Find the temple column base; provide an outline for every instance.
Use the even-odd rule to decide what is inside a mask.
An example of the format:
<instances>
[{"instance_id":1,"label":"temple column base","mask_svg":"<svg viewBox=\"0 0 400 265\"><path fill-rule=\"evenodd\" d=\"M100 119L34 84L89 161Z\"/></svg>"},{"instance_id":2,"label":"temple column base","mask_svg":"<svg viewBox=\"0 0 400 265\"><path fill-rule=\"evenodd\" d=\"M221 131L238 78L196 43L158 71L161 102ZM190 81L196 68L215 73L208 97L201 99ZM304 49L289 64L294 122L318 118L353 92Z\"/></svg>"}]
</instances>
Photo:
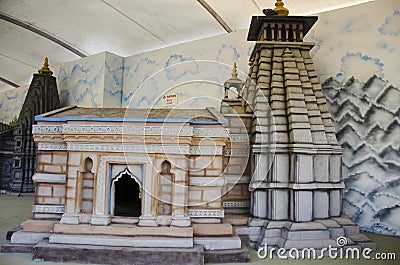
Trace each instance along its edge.
<instances>
[{"instance_id":1,"label":"temple column base","mask_svg":"<svg viewBox=\"0 0 400 265\"><path fill-rule=\"evenodd\" d=\"M172 217L171 226L186 227L190 226L191 224L190 218L186 216L182 215L175 215Z\"/></svg>"},{"instance_id":2,"label":"temple column base","mask_svg":"<svg viewBox=\"0 0 400 265\"><path fill-rule=\"evenodd\" d=\"M65 224L79 224L79 218L78 214L68 213L64 213L61 218L60 223Z\"/></svg>"},{"instance_id":3,"label":"temple column base","mask_svg":"<svg viewBox=\"0 0 400 265\"><path fill-rule=\"evenodd\" d=\"M92 215L90 222L91 225L95 225L106 226L110 224L111 222L111 216L107 215Z\"/></svg>"},{"instance_id":4,"label":"temple column base","mask_svg":"<svg viewBox=\"0 0 400 265\"><path fill-rule=\"evenodd\" d=\"M151 215L143 215L139 217L139 220L138 225L141 226L150 226L155 227L153 226L158 226L157 222L155 217Z\"/></svg>"}]
</instances>

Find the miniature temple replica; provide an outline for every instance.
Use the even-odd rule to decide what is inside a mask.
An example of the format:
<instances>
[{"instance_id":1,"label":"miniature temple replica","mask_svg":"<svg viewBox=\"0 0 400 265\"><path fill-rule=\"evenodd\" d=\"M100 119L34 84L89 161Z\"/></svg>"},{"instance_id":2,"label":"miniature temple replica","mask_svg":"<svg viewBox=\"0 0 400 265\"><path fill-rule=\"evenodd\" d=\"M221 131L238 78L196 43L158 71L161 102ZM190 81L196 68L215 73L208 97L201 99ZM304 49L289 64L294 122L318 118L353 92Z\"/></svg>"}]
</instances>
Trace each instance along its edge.
<instances>
[{"instance_id":1,"label":"miniature temple replica","mask_svg":"<svg viewBox=\"0 0 400 265\"><path fill-rule=\"evenodd\" d=\"M317 20L317 17L287 16L287 10L281 10L282 6L278 0L275 15L270 15L252 18L247 40L256 42L250 57L250 66L248 79L245 86L239 92L239 98L235 100L223 100L229 105L241 104L246 113L253 113L249 134L251 150L252 177L248 187L251 193L250 216L248 227L249 245L255 248L265 246L283 248L312 248L319 249L330 246L336 246L336 239L342 235L350 238L349 242L374 248L374 244L366 237L359 233L359 227L349 219L341 216L342 190L344 186L341 172L341 159L342 149L336 140L335 131L322 89L309 52L315 44L302 41L304 37Z\"/></svg>"},{"instance_id":2,"label":"miniature temple replica","mask_svg":"<svg viewBox=\"0 0 400 265\"><path fill-rule=\"evenodd\" d=\"M248 79L243 81L238 78L235 65L230 79L224 84L225 92L220 109L139 109L66 107L37 116L32 130L36 145L37 163L33 180L35 184L35 198L32 218L23 223L23 228L12 235L11 244L2 247L3 251L33 251L33 257L47 260L123 264L129 259L135 264L202 264L206 262L246 262L250 259L247 246L257 249L265 246L279 248L314 248L318 250L329 246L337 247L337 237L346 237L349 246L375 248L374 243L361 233L356 224L341 214L343 182L341 172L342 148L338 145L330 114L309 52L314 44L302 41L318 17L288 16L281 1L277 1L277 9L265 11L266 16L253 16L247 39L256 43L251 54Z\"/></svg>"},{"instance_id":3,"label":"miniature temple replica","mask_svg":"<svg viewBox=\"0 0 400 265\"><path fill-rule=\"evenodd\" d=\"M33 209L33 219L24 222L24 229L13 234L10 243L37 244L34 248L35 255L39 256L48 251L70 256L70 250L83 245L88 247L103 246L108 251L114 251L114 247L151 248L167 249L171 259L177 259L172 253L203 261L203 251L219 251L230 249L242 259L248 260L248 251L242 248L241 239L234 232L231 224L223 222L224 214L222 199L225 182L223 175L224 165L223 151L229 136L224 126L228 121L215 109L127 109L66 107L36 117L37 125L32 126L37 148L37 167L33 179L36 185L35 202ZM90 262L108 262L103 259ZM219 260L211 255L209 260ZM60 244L68 249L60 249Z\"/></svg>"},{"instance_id":4,"label":"miniature temple replica","mask_svg":"<svg viewBox=\"0 0 400 265\"><path fill-rule=\"evenodd\" d=\"M53 72L49 68L48 59L46 58L42 68L38 70L38 73L34 74L21 110L15 126L4 126L0 127L0 136L2 139L0 149L0 167L1 173L0 178L1 188L16 193L29 192L33 192L35 187L32 178L35 171L36 158L35 145L32 134L32 126L34 123L34 116L56 109L60 107L60 102L57 89L56 78L52 76Z\"/></svg>"}]
</instances>

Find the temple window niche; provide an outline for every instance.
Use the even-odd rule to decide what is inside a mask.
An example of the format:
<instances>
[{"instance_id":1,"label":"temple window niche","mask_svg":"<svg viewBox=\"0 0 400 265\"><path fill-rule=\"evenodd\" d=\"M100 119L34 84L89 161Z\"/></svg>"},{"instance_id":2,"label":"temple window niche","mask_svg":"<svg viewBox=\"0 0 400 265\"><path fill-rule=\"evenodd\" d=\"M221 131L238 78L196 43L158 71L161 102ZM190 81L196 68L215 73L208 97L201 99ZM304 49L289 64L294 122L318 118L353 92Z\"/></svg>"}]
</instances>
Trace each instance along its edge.
<instances>
[{"instance_id":1,"label":"temple window niche","mask_svg":"<svg viewBox=\"0 0 400 265\"><path fill-rule=\"evenodd\" d=\"M159 192L158 197L159 195L158 201L159 199L158 208L158 215L171 215L172 213L172 191L173 175L171 172L171 163L166 160L162 162L161 167L161 171L159 175L159 188L158 190Z\"/></svg>"},{"instance_id":2,"label":"temple window niche","mask_svg":"<svg viewBox=\"0 0 400 265\"><path fill-rule=\"evenodd\" d=\"M111 186L111 213L113 216L128 217L139 217L142 212L141 206L142 202L142 191L141 186L137 178L126 168L112 179Z\"/></svg>"},{"instance_id":3,"label":"temple window niche","mask_svg":"<svg viewBox=\"0 0 400 265\"><path fill-rule=\"evenodd\" d=\"M94 180L94 175L92 172L93 164L93 160L88 157L83 161L82 169L79 173L77 185L78 198L77 213L91 214L93 211L93 202Z\"/></svg>"}]
</instances>

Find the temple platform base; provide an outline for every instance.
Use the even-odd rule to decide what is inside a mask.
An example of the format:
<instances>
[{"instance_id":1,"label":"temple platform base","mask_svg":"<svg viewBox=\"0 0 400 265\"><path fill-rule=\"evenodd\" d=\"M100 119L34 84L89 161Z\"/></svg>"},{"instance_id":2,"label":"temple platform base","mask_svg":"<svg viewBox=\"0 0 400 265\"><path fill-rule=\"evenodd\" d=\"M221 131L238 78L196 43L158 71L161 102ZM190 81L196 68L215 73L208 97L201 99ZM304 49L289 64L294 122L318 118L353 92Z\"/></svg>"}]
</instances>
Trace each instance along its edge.
<instances>
[{"instance_id":1,"label":"temple platform base","mask_svg":"<svg viewBox=\"0 0 400 265\"><path fill-rule=\"evenodd\" d=\"M249 262L250 258L249 251L241 239L235 232L231 224L227 223L215 224L194 224L190 227L140 227L136 225L118 224L113 224L106 226L94 226L86 224L74 225L56 224L52 221L45 221L29 220L23 224L24 229L14 232L11 237L10 244L3 245L1 251L7 253L32 253L34 259L58 262L77 262L101 264L204 264L204 262L215 263Z\"/></svg>"},{"instance_id":2,"label":"temple platform base","mask_svg":"<svg viewBox=\"0 0 400 265\"><path fill-rule=\"evenodd\" d=\"M108 264L118 265L133 264L131 265L164 264L170 265L187 264L200 265L204 264L204 249L200 246L196 246L189 248L142 248L120 247L104 246L60 244L51 244L46 241L44 241L32 247L33 259L41 259L46 261L61 262L76 262L85 263Z\"/></svg>"},{"instance_id":3,"label":"temple platform base","mask_svg":"<svg viewBox=\"0 0 400 265\"><path fill-rule=\"evenodd\" d=\"M333 218L318 220L307 222L273 221L255 218L250 220L247 227L238 228L236 231L240 236L248 238L248 245L253 248L257 249L261 247L274 248L282 248L289 249L294 248L298 249L311 248L318 250L331 247L356 248L362 249L369 248L375 252L377 245L366 236L360 232L359 226L345 216Z\"/></svg>"}]
</instances>

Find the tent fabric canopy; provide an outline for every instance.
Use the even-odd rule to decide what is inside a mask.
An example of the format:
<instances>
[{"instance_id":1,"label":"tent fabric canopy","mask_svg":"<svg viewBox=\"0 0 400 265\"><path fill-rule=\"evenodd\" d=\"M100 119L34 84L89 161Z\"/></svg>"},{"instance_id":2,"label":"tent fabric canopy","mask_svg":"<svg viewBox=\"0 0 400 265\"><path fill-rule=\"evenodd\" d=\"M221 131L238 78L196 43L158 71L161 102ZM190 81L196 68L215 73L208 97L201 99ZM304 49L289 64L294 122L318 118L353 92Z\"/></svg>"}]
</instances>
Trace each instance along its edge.
<instances>
[{"instance_id":1,"label":"tent fabric canopy","mask_svg":"<svg viewBox=\"0 0 400 265\"><path fill-rule=\"evenodd\" d=\"M135 1L107 0L0 0L0 91L29 84L33 74L41 67L44 57L49 57L51 66L55 66L72 60L106 51L112 52L121 56L128 56L191 41L249 28L251 17L255 15L262 15L262 9L274 7L275 0L157 0ZM285 5L290 11L290 15L310 15L371 1L372 0L337 0L333 1L325 0L284 0Z\"/></svg>"}]
</instances>

